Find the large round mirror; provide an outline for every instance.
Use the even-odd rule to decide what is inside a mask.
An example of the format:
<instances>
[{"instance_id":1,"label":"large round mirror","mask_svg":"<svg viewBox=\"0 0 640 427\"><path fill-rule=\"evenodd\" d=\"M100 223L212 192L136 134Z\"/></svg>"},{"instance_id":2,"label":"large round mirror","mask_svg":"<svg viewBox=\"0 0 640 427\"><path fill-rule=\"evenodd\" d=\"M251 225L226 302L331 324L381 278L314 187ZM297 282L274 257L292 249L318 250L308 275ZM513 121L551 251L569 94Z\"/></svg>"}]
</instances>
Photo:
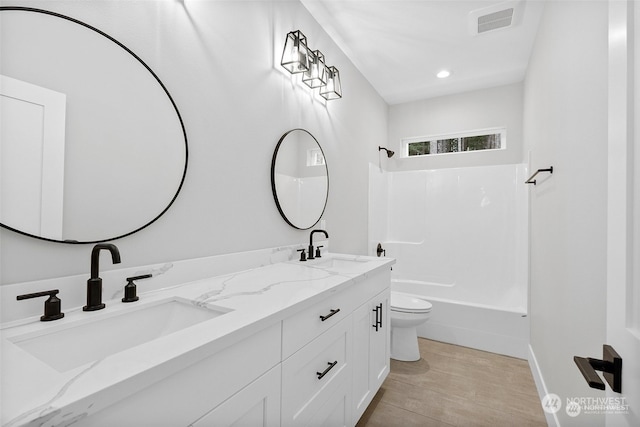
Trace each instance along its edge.
<instances>
[{"instance_id":1,"label":"large round mirror","mask_svg":"<svg viewBox=\"0 0 640 427\"><path fill-rule=\"evenodd\" d=\"M0 225L23 234L47 240L72 243L92 243L123 237L144 228L160 217L171 205L181 189L186 171L188 154L186 132L179 112L167 89L152 70L135 54L119 42L96 28L72 18L44 10L18 7L0 7L0 163Z\"/></svg>"},{"instance_id":2,"label":"large round mirror","mask_svg":"<svg viewBox=\"0 0 640 427\"><path fill-rule=\"evenodd\" d=\"M320 219L324 211L328 196L328 171L323 150L317 140L307 131L303 129L293 129L282 136L277 145L272 158L271 178L273 194L278 210L286 222L297 229L308 229L314 226Z\"/></svg>"}]
</instances>

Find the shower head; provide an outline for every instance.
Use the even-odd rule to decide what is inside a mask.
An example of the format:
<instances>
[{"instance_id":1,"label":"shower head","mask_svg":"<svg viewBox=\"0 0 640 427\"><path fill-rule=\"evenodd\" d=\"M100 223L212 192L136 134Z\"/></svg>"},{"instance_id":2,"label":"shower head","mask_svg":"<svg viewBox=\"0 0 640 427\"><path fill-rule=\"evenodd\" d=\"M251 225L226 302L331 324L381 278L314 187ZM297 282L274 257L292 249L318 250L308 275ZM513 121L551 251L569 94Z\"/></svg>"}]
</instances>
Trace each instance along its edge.
<instances>
[{"instance_id":1,"label":"shower head","mask_svg":"<svg viewBox=\"0 0 640 427\"><path fill-rule=\"evenodd\" d=\"M395 152L383 147L380 147L379 145L379 151L384 150L386 151L388 158L391 158L395 153Z\"/></svg>"}]
</instances>

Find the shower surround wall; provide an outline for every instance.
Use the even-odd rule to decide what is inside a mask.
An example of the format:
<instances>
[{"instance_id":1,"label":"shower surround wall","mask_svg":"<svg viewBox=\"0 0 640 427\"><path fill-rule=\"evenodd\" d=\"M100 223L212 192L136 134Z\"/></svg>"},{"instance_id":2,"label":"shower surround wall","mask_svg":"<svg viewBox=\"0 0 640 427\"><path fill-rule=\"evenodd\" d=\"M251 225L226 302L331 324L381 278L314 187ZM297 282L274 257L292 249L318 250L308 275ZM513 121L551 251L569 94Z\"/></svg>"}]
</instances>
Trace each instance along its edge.
<instances>
[{"instance_id":1,"label":"shower surround wall","mask_svg":"<svg viewBox=\"0 0 640 427\"><path fill-rule=\"evenodd\" d=\"M418 330L421 336L526 358L528 337L527 304L527 269L528 201L526 189L527 167L523 164L428 170L386 172L370 164L370 249L373 254L378 243L382 243L387 256L398 259L392 273L392 289L421 296L434 304L432 319Z\"/></svg>"}]
</instances>

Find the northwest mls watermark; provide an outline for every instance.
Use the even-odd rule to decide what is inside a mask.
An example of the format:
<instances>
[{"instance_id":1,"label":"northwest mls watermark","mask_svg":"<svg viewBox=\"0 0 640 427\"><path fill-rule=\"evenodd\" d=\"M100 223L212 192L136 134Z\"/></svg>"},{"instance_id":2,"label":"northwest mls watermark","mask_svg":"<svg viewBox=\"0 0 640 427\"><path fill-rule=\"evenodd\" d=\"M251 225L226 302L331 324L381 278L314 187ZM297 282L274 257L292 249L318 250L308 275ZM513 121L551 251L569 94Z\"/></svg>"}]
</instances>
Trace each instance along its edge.
<instances>
[{"instance_id":1,"label":"northwest mls watermark","mask_svg":"<svg viewBox=\"0 0 640 427\"><path fill-rule=\"evenodd\" d=\"M580 414L628 414L629 410L629 406L625 397L573 397L571 398L567 398L566 405L567 414L571 416L576 416Z\"/></svg>"},{"instance_id":2,"label":"northwest mls watermark","mask_svg":"<svg viewBox=\"0 0 640 427\"><path fill-rule=\"evenodd\" d=\"M544 411L551 414L555 414L561 410L564 402L565 413L573 418L579 415L620 414L629 414L629 406L625 397L567 397L565 402L557 395L552 393L547 395L543 398L541 403Z\"/></svg>"}]
</instances>

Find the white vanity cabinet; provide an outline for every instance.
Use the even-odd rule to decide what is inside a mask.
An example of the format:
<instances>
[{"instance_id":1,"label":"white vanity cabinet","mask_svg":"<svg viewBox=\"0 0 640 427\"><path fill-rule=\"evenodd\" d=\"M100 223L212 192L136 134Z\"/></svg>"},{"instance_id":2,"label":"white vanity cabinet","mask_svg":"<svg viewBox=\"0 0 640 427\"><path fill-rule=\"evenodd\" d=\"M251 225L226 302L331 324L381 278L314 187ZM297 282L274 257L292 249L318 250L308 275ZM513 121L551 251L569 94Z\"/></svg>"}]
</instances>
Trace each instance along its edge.
<instances>
[{"instance_id":1,"label":"white vanity cabinet","mask_svg":"<svg viewBox=\"0 0 640 427\"><path fill-rule=\"evenodd\" d=\"M382 271L360 281L283 321L282 405L281 426L352 426L356 424L389 372L390 340L389 313L390 271Z\"/></svg>"},{"instance_id":2,"label":"white vanity cabinet","mask_svg":"<svg viewBox=\"0 0 640 427\"><path fill-rule=\"evenodd\" d=\"M282 347L283 345L283 359L287 358L320 335L327 331L342 320L349 317L351 313L356 306L358 298L353 289L350 288L339 292L334 292L329 296L310 307L302 310L290 317L284 320L282 328L283 336Z\"/></svg>"},{"instance_id":3,"label":"white vanity cabinet","mask_svg":"<svg viewBox=\"0 0 640 427\"><path fill-rule=\"evenodd\" d=\"M358 308L353 314L353 327L354 331L353 350L353 385L352 389L353 413L354 420L358 420L362 415L387 376L390 368L390 331L389 310L390 290L385 290Z\"/></svg>"}]
</instances>

